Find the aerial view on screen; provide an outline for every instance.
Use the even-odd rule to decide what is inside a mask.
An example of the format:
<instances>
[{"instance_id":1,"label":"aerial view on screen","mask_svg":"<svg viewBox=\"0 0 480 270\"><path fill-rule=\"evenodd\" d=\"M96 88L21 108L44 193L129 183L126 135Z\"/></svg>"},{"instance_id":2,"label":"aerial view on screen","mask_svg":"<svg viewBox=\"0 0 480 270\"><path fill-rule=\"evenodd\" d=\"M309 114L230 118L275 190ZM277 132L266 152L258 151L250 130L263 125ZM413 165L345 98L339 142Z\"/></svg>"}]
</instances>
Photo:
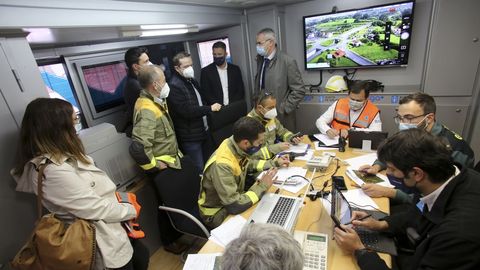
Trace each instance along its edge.
<instances>
[{"instance_id":1,"label":"aerial view on screen","mask_svg":"<svg viewBox=\"0 0 480 270\"><path fill-rule=\"evenodd\" d=\"M304 17L305 49L306 65L307 69L326 68L368 67L374 66L407 65L412 23L413 1L399 4L394 4L335 13Z\"/></svg>"}]
</instances>

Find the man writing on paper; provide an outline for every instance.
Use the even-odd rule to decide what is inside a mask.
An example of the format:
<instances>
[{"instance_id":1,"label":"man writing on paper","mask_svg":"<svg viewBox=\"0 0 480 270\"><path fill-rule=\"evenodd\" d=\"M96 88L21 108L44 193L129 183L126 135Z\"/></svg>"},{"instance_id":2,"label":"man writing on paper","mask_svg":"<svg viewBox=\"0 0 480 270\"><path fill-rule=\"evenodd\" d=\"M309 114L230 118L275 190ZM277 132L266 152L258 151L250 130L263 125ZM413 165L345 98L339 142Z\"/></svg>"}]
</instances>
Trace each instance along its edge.
<instances>
[{"instance_id":1,"label":"man writing on paper","mask_svg":"<svg viewBox=\"0 0 480 270\"><path fill-rule=\"evenodd\" d=\"M446 269L480 269L480 234L478 234L480 209L480 174L468 168L459 169L454 163L451 156L451 150L444 144L440 138L420 129L412 129L399 132L387 139L377 152L379 160L387 165L387 173L402 179L402 183L407 186L418 190L422 197L417 205L410 205L408 211L392 215L382 220L376 220L372 218L361 219L368 215L364 212L353 212L352 221L353 226L361 226L373 230L390 232L398 239L405 239L401 246L413 250L413 254L399 253L396 261L400 270L415 269L433 269L437 270ZM336 227L334 233L335 240L341 249L355 256L358 264L362 270L373 270L388 269L384 261L375 253L365 249L357 234L352 228L342 225L341 229Z\"/></svg>"},{"instance_id":2,"label":"man writing on paper","mask_svg":"<svg viewBox=\"0 0 480 270\"><path fill-rule=\"evenodd\" d=\"M333 138L340 135L345 138L348 136L348 130L351 128L360 128L371 131L382 131L382 123L380 117L380 109L368 99L370 91L366 81L353 81L349 86L348 97L339 99L332 104L316 121L316 125L320 132L327 135L331 138Z\"/></svg>"},{"instance_id":3,"label":"man writing on paper","mask_svg":"<svg viewBox=\"0 0 480 270\"><path fill-rule=\"evenodd\" d=\"M461 136L450 130L447 127L436 121L436 105L434 99L430 95L423 93L415 93L404 97L400 100L397 115L394 119L399 126L399 130L414 128L423 129L435 136L440 137L447 147L452 150L452 157L455 163L463 167L473 167L474 159L474 154L468 143L463 140ZM412 197L407 195L412 190L399 187L400 189L389 188L373 184L367 184L361 187L370 197L388 197L397 203L406 203L411 202ZM385 164L377 160L373 165L364 165L359 169L369 174L375 174L386 168ZM399 181L389 176L391 182L398 185Z\"/></svg>"},{"instance_id":4,"label":"man writing on paper","mask_svg":"<svg viewBox=\"0 0 480 270\"><path fill-rule=\"evenodd\" d=\"M211 229L220 225L229 214L237 214L241 213L249 208L259 200L272 184L277 170L272 168L265 173L258 182L254 183L247 191L244 190L247 171L249 172L262 171L265 167L274 167L279 165L277 161L253 160L250 156L260 149L264 141L265 129L258 121L248 117L242 117L233 125L233 135L223 141L216 151L212 155L205 165L204 172L201 182L200 193L198 203L200 211L200 215L206 225Z\"/></svg>"},{"instance_id":5,"label":"man writing on paper","mask_svg":"<svg viewBox=\"0 0 480 270\"><path fill-rule=\"evenodd\" d=\"M282 125L278 119L276 118L277 114L276 106L277 104L275 96L268 92L264 92L255 98L255 107L247 116L257 120L265 127L265 142L263 147L252 157L266 160L270 159L275 155L290 148L290 143L297 144L301 142L302 138L301 136L296 136ZM275 143L277 139L282 142Z\"/></svg>"}]
</instances>

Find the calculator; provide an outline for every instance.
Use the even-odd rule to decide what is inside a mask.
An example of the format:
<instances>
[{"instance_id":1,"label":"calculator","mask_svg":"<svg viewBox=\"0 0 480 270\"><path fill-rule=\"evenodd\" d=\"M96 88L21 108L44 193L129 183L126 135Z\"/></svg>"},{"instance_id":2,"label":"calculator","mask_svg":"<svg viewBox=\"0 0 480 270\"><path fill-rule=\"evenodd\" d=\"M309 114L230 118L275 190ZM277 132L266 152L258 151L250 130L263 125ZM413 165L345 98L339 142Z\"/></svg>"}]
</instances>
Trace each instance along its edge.
<instances>
[{"instance_id":1,"label":"calculator","mask_svg":"<svg viewBox=\"0 0 480 270\"><path fill-rule=\"evenodd\" d=\"M304 265L303 270L327 270L328 235L326 234L309 232L301 231L294 231L294 238L299 242L302 247L304 256Z\"/></svg>"}]
</instances>

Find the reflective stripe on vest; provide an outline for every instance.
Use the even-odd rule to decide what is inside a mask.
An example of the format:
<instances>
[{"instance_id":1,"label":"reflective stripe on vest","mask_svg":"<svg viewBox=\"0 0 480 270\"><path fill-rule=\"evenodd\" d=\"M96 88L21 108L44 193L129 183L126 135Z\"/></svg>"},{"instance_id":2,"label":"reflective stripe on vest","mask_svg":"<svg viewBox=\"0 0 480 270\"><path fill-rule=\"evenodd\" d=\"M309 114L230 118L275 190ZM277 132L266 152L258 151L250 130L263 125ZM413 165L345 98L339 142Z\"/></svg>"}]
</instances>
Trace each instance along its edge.
<instances>
[{"instance_id":1,"label":"reflective stripe on vest","mask_svg":"<svg viewBox=\"0 0 480 270\"><path fill-rule=\"evenodd\" d=\"M350 115L349 98L342 98L337 101L334 114L334 118L331 124L332 128L339 130L342 129L350 129ZM379 111L377 107L369 100L367 100L366 104L363 108L362 111L357 119L353 124L352 127L363 128L368 128L375 118Z\"/></svg>"},{"instance_id":2,"label":"reflective stripe on vest","mask_svg":"<svg viewBox=\"0 0 480 270\"><path fill-rule=\"evenodd\" d=\"M151 169L155 167L157 163L157 160L171 164L175 164L176 160L176 158L168 155L161 155L163 156L153 157L149 164L140 165L141 168L145 170L147 170Z\"/></svg>"},{"instance_id":3,"label":"reflective stripe on vest","mask_svg":"<svg viewBox=\"0 0 480 270\"><path fill-rule=\"evenodd\" d=\"M221 208L215 208L203 207L203 204L205 203L206 195L206 194L203 190L202 192L199 199L198 198L198 203L199 209L202 214L206 216L212 216L216 214L217 212L221 210Z\"/></svg>"}]
</instances>

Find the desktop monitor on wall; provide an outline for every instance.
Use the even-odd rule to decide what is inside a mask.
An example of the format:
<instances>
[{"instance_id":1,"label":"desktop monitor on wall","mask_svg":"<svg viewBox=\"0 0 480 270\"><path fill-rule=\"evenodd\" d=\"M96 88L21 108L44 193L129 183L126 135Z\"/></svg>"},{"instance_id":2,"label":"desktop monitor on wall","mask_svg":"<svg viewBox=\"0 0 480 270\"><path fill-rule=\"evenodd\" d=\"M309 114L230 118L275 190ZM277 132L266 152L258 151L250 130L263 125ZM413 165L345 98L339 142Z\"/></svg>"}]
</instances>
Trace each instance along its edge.
<instances>
[{"instance_id":1,"label":"desktop monitor on wall","mask_svg":"<svg viewBox=\"0 0 480 270\"><path fill-rule=\"evenodd\" d=\"M93 119L97 119L108 114L124 109L123 91L127 75L127 68L123 59L123 53L115 53L117 54L104 55L96 57L89 57L74 62L83 89L82 93L85 97Z\"/></svg>"},{"instance_id":2,"label":"desktop monitor on wall","mask_svg":"<svg viewBox=\"0 0 480 270\"><path fill-rule=\"evenodd\" d=\"M414 1L409 1L382 5L323 14L303 16L304 36L304 48L305 66L306 70L325 69L337 69L406 66L408 62L413 22Z\"/></svg>"},{"instance_id":3,"label":"desktop monitor on wall","mask_svg":"<svg viewBox=\"0 0 480 270\"><path fill-rule=\"evenodd\" d=\"M197 46L201 65L201 68L205 67L213 62L212 47L215 42L220 41L224 42L226 45L227 56L226 61L231 64L231 56L229 46L229 42L228 37L224 37L222 38L221 38L209 40L197 42Z\"/></svg>"}]
</instances>

